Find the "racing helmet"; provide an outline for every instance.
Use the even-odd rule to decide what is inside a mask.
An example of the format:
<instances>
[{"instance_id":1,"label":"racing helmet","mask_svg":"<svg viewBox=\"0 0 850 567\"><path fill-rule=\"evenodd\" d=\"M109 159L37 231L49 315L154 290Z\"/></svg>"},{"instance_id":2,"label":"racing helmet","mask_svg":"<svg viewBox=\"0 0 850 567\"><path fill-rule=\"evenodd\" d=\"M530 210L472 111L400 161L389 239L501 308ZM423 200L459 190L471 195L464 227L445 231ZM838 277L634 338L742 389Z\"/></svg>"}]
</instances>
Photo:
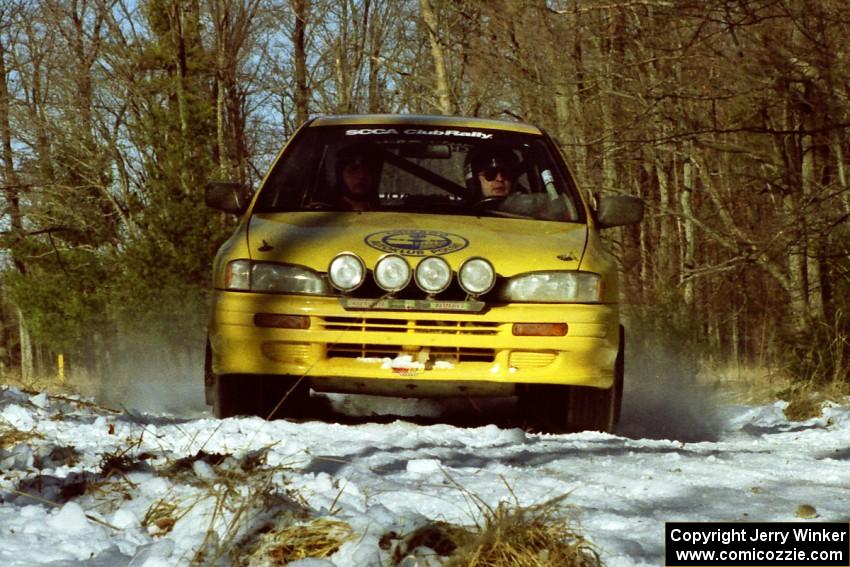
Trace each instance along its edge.
<instances>
[{"instance_id":1,"label":"racing helmet","mask_svg":"<svg viewBox=\"0 0 850 567\"><path fill-rule=\"evenodd\" d=\"M481 189L478 174L483 172L485 176L493 175L493 179L498 171L504 176L513 180L521 174L520 161L515 152L507 146L493 145L485 145L471 150L467 155L465 162L465 182L473 195L480 195Z\"/></svg>"}]
</instances>

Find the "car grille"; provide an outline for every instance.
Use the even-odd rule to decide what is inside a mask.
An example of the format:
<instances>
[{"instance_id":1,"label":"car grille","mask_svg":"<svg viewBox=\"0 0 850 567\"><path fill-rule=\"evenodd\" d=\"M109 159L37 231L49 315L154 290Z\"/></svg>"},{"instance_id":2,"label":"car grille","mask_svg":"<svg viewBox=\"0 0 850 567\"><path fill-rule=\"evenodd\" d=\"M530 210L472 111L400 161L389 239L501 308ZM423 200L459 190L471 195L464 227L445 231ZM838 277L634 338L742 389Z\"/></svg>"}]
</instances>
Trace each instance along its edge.
<instances>
[{"instance_id":1,"label":"car grille","mask_svg":"<svg viewBox=\"0 0 850 567\"><path fill-rule=\"evenodd\" d=\"M386 296L387 292L379 288L372 278L367 278L363 285L348 294L350 297L357 298L373 299ZM457 278L453 278L448 288L436 295L435 299L446 301L461 301L469 298L468 294L460 287ZM406 288L391 295L399 299L425 299L431 296L418 288L412 280ZM498 300L499 290L503 284L503 278L497 276L497 282L493 289L479 298L487 303Z\"/></svg>"},{"instance_id":2,"label":"car grille","mask_svg":"<svg viewBox=\"0 0 850 567\"><path fill-rule=\"evenodd\" d=\"M415 361L419 351L398 345L384 345L345 343L327 344L327 358L394 358L399 355L410 355ZM445 360L453 362L492 362L495 358L495 349L490 349L455 347L429 347L429 360Z\"/></svg>"},{"instance_id":3,"label":"car grille","mask_svg":"<svg viewBox=\"0 0 850 567\"><path fill-rule=\"evenodd\" d=\"M476 322L417 320L408 320L373 318L335 317L320 318L319 326L325 330L376 332L393 332L431 334L446 334L484 336L498 334L499 322Z\"/></svg>"}]
</instances>

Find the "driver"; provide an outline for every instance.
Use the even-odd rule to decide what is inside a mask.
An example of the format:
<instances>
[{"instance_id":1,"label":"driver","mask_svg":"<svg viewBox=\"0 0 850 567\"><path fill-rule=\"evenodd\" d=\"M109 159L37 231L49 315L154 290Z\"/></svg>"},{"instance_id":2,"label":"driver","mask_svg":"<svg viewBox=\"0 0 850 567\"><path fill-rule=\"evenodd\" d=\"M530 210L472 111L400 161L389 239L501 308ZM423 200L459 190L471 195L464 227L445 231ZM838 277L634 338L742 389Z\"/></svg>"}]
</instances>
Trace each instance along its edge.
<instances>
[{"instance_id":1,"label":"driver","mask_svg":"<svg viewBox=\"0 0 850 567\"><path fill-rule=\"evenodd\" d=\"M377 187L380 176L381 163L377 149L366 143L357 143L345 148L339 152L337 157L338 173L338 192L341 205L348 210L363 211L375 209L378 205L378 194Z\"/></svg>"},{"instance_id":2,"label":"driver","mask_svg":"<svg viewBox=\"0 0 850 567\"><path fill-rule=\"evenodd\" d=\"M519 162L514 152L508 148L487 146L469 153L469 168L467 175L472 178L480 190L481 199L496 198L505 198L513 192L515 183L519 173Z\"/></svg>"}]
</instances>

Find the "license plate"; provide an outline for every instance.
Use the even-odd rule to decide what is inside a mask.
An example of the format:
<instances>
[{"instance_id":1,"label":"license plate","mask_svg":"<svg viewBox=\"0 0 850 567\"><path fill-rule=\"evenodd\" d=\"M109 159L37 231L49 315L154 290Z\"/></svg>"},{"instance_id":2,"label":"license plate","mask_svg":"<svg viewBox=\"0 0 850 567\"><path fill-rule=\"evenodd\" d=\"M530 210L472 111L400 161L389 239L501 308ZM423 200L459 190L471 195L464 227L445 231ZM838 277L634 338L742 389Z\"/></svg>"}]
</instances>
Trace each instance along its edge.
<instances>
[{"instance_id":1,"label":"license plate","mask_svg":"<svg viewBox=\"0 0 850 567\"><path fill-rule=\"evenodd\" d=\"M429 311L452 312L481 312L485 306L484 301L454 301L419 299L398 299L390 298L372 299L350 298L345 297L340 299L343 308L347 310L375 310L398 311Z\"/></svg>"}]
</instances>

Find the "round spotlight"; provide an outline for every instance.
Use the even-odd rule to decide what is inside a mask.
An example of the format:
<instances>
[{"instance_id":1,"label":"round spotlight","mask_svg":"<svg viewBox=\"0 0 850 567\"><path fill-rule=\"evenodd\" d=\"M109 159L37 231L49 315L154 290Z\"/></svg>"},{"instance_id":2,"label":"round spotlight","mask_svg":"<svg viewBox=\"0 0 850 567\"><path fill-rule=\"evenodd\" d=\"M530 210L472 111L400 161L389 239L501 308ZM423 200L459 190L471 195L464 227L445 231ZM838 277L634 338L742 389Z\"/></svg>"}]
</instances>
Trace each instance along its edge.
<instances>
[{"instance_id":1,"label":"round spotlight","mask_svg":"<svg viewBox=\"0 0 850 567\"><path fill-rule=\"evenodd\" d=\"M350 292L357 288L363 283L366 273L365 263L355 254L348 252L343 252L334 257L329 266L328 273L331 284L336 288L344 292Z\"/></svg>"},{"instance_id":2,"label":"round spotlight","mask_svg":"<svg viewBox=\"0 0 850 567\"><path fill-rule=\"evenodd\" d=\"M452 272L448 263L440 257L432 256L421 261L418 265L415 271L415 280L417 285L424 291L430 294L438 293L445 290L450 285Z\"/></svg>"},{"instance_id":3,"label":"round spotlight","mask_svg":"<svg viewBox=\"0 0 850 567\"><path fill-rule=\"evenodd\" d=\"M395 292L400 290L407 286L410 281L413 272L405 259L399 255L395 254L388 254L379 259L377 263L373 274L376 282L383 290L390 292Z\"/></svg>"},{"instance_id":4,"label":"round spotlight","mask_svg":"<svg viewBox=\"0 0 850 567\"><path fill-rule=\"evenodd\" d=\"M481 295L486 293L491 290L495 283L495 271L492 265L488 260L478 257L473 257L464 262L459 271L458 278L462 289L471 295Z\"/></svg>"}]
</instances>

